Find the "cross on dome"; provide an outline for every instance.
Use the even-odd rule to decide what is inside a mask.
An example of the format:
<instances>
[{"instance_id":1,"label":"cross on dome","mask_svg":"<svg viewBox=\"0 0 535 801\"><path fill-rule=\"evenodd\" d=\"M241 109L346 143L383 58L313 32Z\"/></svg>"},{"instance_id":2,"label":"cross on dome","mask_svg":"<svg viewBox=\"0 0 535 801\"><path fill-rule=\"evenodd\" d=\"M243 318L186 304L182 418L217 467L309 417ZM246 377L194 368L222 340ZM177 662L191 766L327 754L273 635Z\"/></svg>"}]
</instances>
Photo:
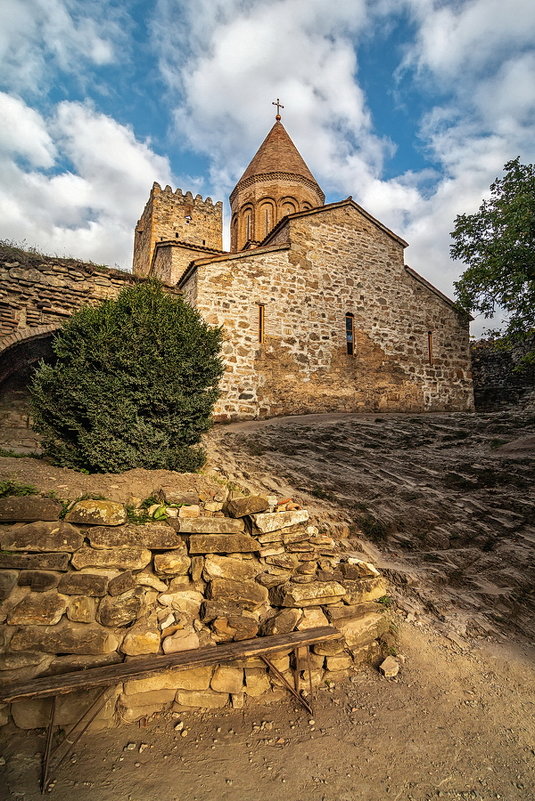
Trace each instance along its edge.
<instances>
[{"instance_id":1,"label":"cross on dome","mask_svg":"<svg viewBox=\"0 0 535 801\"><path fill-rule=\"evenodd\" d=\"M277 107L277 111L276 120L281 120L280 109L285 107L280 102L278 97L275 103L275 101L272 102L272 106L273 105Z\"/></svg>"}]
</instances>

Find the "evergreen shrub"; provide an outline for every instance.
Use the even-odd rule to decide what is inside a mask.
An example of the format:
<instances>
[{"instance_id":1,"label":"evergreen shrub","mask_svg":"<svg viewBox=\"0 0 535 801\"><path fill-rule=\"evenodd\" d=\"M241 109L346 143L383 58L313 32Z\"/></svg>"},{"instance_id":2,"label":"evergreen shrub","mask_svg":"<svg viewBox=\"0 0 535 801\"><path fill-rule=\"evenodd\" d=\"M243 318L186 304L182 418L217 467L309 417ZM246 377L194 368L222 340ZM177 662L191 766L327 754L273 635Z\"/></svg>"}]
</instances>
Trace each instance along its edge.
<instances>
[{"instance_id":1,"label":"evergreen shrub","mask_svg":"<svg viewBox=\"0 0 535 801\"><path fill-rule=\"evenodd\" d=\"M55 464L95 472L122 472L131 468L166 469L184 472L198 470L206 458L199 444L202 434L211 426L211 414L218 395L218 382L224 370L220 356L222 330L204 323L199 313L180 297L167 294L158 282L152 280L124 289L116 299L79 310L65 324L55 337L53 348L56 359L54 364L40 363L31 382L34 428L41 433L44 452Z\"/></svg>"}]
</instances>

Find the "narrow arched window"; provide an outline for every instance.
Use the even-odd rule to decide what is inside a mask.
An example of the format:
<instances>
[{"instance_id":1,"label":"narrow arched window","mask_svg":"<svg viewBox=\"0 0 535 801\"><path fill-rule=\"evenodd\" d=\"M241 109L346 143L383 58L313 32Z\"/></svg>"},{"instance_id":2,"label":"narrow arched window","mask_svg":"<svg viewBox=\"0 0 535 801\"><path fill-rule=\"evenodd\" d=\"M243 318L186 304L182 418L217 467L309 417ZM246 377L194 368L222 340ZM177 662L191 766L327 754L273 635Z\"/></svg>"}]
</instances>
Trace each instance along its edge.
<instances>
[{"instance_id":1,"label":"narrow arched window","mask_svg":"<svg viewBox=\"0 0 535 801\"><path fill-rule=\"evenodd\" d=\"M263 303L258 303L258 339L259 343L263 343L265 335L265 307Z\"/></svg>"},{"instance_id":2,"label":"narrow arched window","mask_svg":"<svg viewBox=\"0 0 535 801\"><path fill-rule=\"evenodd\" d=\"M433 365L433 332L428 330L427 334L428 356L428 361L429 365Z\"/></svg>"},{"instance_id":3,"label":"narrow arched window","mask_svg":"<svg viewBox=\"0 0 535 801\"><path fill-rule=\"evenodd\" d=\"M354 355L354 315L351 313L346 313L345 318L346 345L348 355Z\"/></svg>"}]
</instances>

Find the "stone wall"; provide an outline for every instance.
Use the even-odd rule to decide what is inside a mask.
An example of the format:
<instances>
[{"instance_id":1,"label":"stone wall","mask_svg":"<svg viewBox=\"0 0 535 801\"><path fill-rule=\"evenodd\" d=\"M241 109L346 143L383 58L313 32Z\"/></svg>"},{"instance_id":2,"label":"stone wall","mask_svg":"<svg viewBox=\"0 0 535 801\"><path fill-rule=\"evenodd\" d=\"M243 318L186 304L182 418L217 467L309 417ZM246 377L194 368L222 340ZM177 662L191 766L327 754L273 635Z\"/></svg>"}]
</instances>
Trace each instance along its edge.
<instances>
[{"instance_id":1,"label":"stone wall","mask_svg":"<svg viewBox=\"0 0 535 801\"><path fill-rule=\"evenodd\" d=\"M491 411L509 407L521 403L531 393L535 390L535 363L519 372L516 368L523 357L529 352L535 350L535 336L514 347L501 347L499 343L491 340L482 340L472 343L471 348L476 408L482 411Z\"/></svg>"},{"instance_id":2,"label":"stone wall","mask_svg":"<svg viewBox=\"0 0 535 801\"><path fill-rule=\"evenodd\" d=\"M180 285L185 295L211 324L223 324L229 338L223 350L227 368L222 384L222 397L216 409L219 419L266 417L278 415L326 412L472 410L473 398L468 338L468 321L447 299L403 264L403 242L348 202L339 205L294 218L276 230L268 246L253 251L198 262ZM346 354L345 314L353 314L355 334L355 354ZM259 342L259 304L264 306L265 341ZM432 350L429 354L429 331L432 335Z\"/></svg>"},{"instance_id":3,"label":"stone wall","mask_svg":"<svg viewBox=\"0 0 535 801\"><path fill-rule=\"evenodd\" d=\"M308 512L291 503L251 495L229 499L225 488L200 496L166 487L148 514L167 516L165 520L129 524L125 504L109 501L83 500L70 504L62 520L60 503L50 498L35 496L0 498L0 635L1 641L0 682L8 683L134 659L140 655L175 652L333 623L345 638L313 647L312 662L314 686L343 678L359 662L381 655L377 639L389 627L383 605L376 602L386 591L386 583L362 553L353 552L350 539L335 538L309 519ZM239 663L164 673L120 684L92 727L97 728L135 721L167 708L240 706L249 699L276 700L284 695L279 678L269 676L260 659L246 659ZM14 721L21 729L44 726L51 701L23 700L0 709L0 722ZM58 723L72 723L81 706L94 694L78 692L58 699ZM290 652L279 653L272 661L282 674L291 678ZM130 507L130 516L144 511Z\"/></svg>"},{"instance_id":4,"label":"stone wall","mask_svg":"<svg viewBox=\"0 0 535 801\"><path fill-rule=\"evenodd\" d=\"M178 188L174 193L169 185L162 190L158 183L154 183L148 201L135 229L133 257L133 273L144 278L149 275L154 248L157 241L174 240L218 251L222 250L222 202L213 203L212 198L203 199L199 194L194 198L191 192L182 193Z\"/></svg>"},{"instance_id":5,"label":"stone wall","mask_svg":"<svg viewBox=\"0 0 535 801\"><path fill-rule=\"evenodd\" d=\"M27 333L45 326L58 326L83 305L93 305L109 298L116 297L122 288L138 281L134 276L127 272L68 259L61 259L25 253L16 249L2 248L0 252L0 351L7 337L23 331Z\"/></svg>"}]
</instances>

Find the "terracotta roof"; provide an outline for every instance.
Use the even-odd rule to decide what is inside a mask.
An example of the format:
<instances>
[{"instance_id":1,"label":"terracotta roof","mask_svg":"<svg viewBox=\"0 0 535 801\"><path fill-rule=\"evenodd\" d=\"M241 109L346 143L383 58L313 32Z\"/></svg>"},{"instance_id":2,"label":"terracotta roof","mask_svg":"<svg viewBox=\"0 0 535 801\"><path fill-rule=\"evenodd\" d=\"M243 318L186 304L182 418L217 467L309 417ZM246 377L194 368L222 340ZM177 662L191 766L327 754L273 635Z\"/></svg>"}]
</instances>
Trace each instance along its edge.
<instances>
[{"instance_id":1,"label":"terracotta roof","mask_svg":"<svg viewBox=\"0 0 535 801\"><path fill-rule=\"evenodd\" d=\"M315 179L281 122L277 120L269 132L240 179L238 185L246 179L257 175L279 171L303 177L318 185Z\"/></svg>"}]
</instances>

